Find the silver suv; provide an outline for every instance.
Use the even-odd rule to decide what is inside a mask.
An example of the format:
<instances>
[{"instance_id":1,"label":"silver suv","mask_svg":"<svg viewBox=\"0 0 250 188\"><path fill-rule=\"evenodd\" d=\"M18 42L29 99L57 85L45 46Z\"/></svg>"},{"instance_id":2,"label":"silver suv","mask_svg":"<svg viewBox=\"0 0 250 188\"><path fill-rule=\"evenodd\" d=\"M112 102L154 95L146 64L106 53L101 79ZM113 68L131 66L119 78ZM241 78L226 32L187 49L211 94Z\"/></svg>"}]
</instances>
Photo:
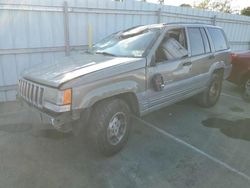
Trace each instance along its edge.
<instances>
[{"instance_id":1,"label":"silver suv","mask_svg":"<svg viewBox=\"0 0 250 188\"><path fill-rule=\"evenodd\" d=\"M220 95L223 78L227 78L231 70L230 50L224 31L219 27L201 24L187 24L175 23L173 24L160 24L139 26L115 33L95 44L91 50L65 57L52 65L44 65L28 70L19 81L19 92L18 97L26 104L38 110L41 114L41 118L44 123L50 123L57 129L64 132L72 131L79 132L79 127L86 127L87 136L92 140L96 149L106 155L111 155L119 151L127 141L131 124L131 114L141 116L193 96L201 106L208 107L215 105Z\"/></svg>"}]
</instances>

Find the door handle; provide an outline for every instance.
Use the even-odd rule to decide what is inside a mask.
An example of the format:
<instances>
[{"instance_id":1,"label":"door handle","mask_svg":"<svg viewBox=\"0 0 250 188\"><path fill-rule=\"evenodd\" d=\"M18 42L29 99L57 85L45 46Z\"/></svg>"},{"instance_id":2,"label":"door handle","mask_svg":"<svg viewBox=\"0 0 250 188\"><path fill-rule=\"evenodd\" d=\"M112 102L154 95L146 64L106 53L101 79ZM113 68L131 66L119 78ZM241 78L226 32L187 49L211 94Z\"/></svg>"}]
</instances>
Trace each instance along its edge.
<instances>
[{"instance_id":1,"label":"door handle","mask_svg":"<svg viewBox=\"0 0 250 188\"><path fill-rule=\"evenodd\" d=\"M215 55L211 55L210 54L209 59L214 59L215 57Z\"/></svg>"},{"instance_id":2,"label":"door handle","mask_svg":"<svg viewBox=\"0 0 250 188\"><path fill-rule=\"evenodd\" d=\"M184 66L188 66L192 65L192 62L186 62L182 64Z\"/></svg>"}]
</instances>

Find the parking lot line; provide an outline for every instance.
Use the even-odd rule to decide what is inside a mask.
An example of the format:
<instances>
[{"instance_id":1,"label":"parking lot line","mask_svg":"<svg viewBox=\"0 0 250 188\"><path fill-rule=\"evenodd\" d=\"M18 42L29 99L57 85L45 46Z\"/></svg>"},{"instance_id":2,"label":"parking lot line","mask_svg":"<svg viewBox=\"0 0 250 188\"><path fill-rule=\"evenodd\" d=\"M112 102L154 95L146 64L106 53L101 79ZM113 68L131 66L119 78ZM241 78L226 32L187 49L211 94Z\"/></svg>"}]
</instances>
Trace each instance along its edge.
<instances>
[{"instance_id":1,"label":"parking lot line","mask_svg":"<svg viewBox=\"0 0 250 188\"><path fill-rule=\"evenodd\" d=\"M178 138L171 134L167 132L144 120L134 116L134 118L147 126L153 129L159 133L163 134L163 135L168 137L181 144L204 156L216 163L222 166L232 172L233 172L246 179L249 181L250 181L250 176L238 170L233 167L232 167L226 163L214 157L207 153L192 145L179 138Z\"/></svg>"},{"instance_id":2,"label":"parking lot line","mask_svg":"<svg viewBox=\"0 0 250 188\"><path fill-rule=\"evenodd\" d=\"M228 94L223 92L223 93L220 94L223 96L230 97L231 98L243 101L243 99L239 97Z\"/></svg>"}]
</instances>

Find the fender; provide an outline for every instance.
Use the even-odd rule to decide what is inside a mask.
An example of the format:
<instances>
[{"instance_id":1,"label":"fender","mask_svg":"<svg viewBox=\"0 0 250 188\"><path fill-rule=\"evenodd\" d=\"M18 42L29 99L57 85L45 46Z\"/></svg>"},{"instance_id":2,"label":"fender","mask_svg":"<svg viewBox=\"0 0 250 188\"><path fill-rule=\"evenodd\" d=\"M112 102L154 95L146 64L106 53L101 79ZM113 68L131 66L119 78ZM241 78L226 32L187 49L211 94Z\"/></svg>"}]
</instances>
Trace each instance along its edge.
<instances>
[{"instance_id":1,"label":"fender","mask_svg":"<svg viewBox=\"0 0 250 188\"><path fill-rule=\"evenodd\" d=\"M219 69L223 69L224 71L224 79L228 78L231 72L232 68L232 64L227 65L224 61L219 61L211 65L209 72L210 76L211 78L211 76L215 71Z\"/></svg>"},{"instance_id":2,"label":"fender","mask_svg":"<svg viewBox=\"0 0 250 188\"><path fill-rule=\"evenodd\" d=\"M213 72L219 69L226 69L226 65L224 61L219 61L217 62L212 64L209 71L210 75L211 74L215 73Z\"/></svg>"},{"instance_id":3,"label":"fender","mask_svg":"<svg viewBox=\"0 0 250 188\"><path fill-rule=\"evenodd\" d=\"M137 83L134 81L118 81L120 82L112 83L99 87L94 88L85 93L84 96L82 96L80 101L77 102L79 102L78 105L75 106L77 110L78 109L83 109L92 107L95 103L99 101L110 97L115 96L126 93L132 93L136 95L136 94L138 90L138 83Z\"/></svg>"},{"instance_id":4,"label":"fender","mask_svg":"<svg viewBox=\"0 0 250 188\"><path fill-rule=\"evenodd\" d=\"M209 71L204 74L202 80L203 80L205 85L206 85L206 87L208 86L211 80L212 76L213 73L217 70L223 69L225 73L226 66L225 62L221 61L217 61L219 62L214 63L210 66Z\"/></svg>"}]
</instances>

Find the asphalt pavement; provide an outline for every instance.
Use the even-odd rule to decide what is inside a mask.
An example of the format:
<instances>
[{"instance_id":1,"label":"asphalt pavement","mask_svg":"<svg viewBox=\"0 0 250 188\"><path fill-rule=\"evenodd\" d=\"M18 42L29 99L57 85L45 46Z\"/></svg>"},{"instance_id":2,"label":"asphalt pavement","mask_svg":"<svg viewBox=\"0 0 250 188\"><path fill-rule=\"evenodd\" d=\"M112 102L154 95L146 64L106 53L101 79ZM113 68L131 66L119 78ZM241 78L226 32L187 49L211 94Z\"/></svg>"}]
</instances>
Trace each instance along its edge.
<instances>
[{"instance_id":1,"label":"asphalt pavement","mask_svg":"<svg viewBox=\"0 0 250 188\"><path fill-rule=\"evenodd\" d=\"M167 187L182 188L211 188L250 187L250 104L242 101L238 87L225 82L221 98L215 107L207 109L199 107L190 99L165 108L141 118L134 118L132 133L126 146L121 152L110 158L101 157L92 152L91 147L81 135L65 134L59 133L48 125L41 125L38 113L25 110L14 102L0 104L0 188L73 188L87 187L98 188L152 187L157 188Z\"/></svg>"}]
</instances>

